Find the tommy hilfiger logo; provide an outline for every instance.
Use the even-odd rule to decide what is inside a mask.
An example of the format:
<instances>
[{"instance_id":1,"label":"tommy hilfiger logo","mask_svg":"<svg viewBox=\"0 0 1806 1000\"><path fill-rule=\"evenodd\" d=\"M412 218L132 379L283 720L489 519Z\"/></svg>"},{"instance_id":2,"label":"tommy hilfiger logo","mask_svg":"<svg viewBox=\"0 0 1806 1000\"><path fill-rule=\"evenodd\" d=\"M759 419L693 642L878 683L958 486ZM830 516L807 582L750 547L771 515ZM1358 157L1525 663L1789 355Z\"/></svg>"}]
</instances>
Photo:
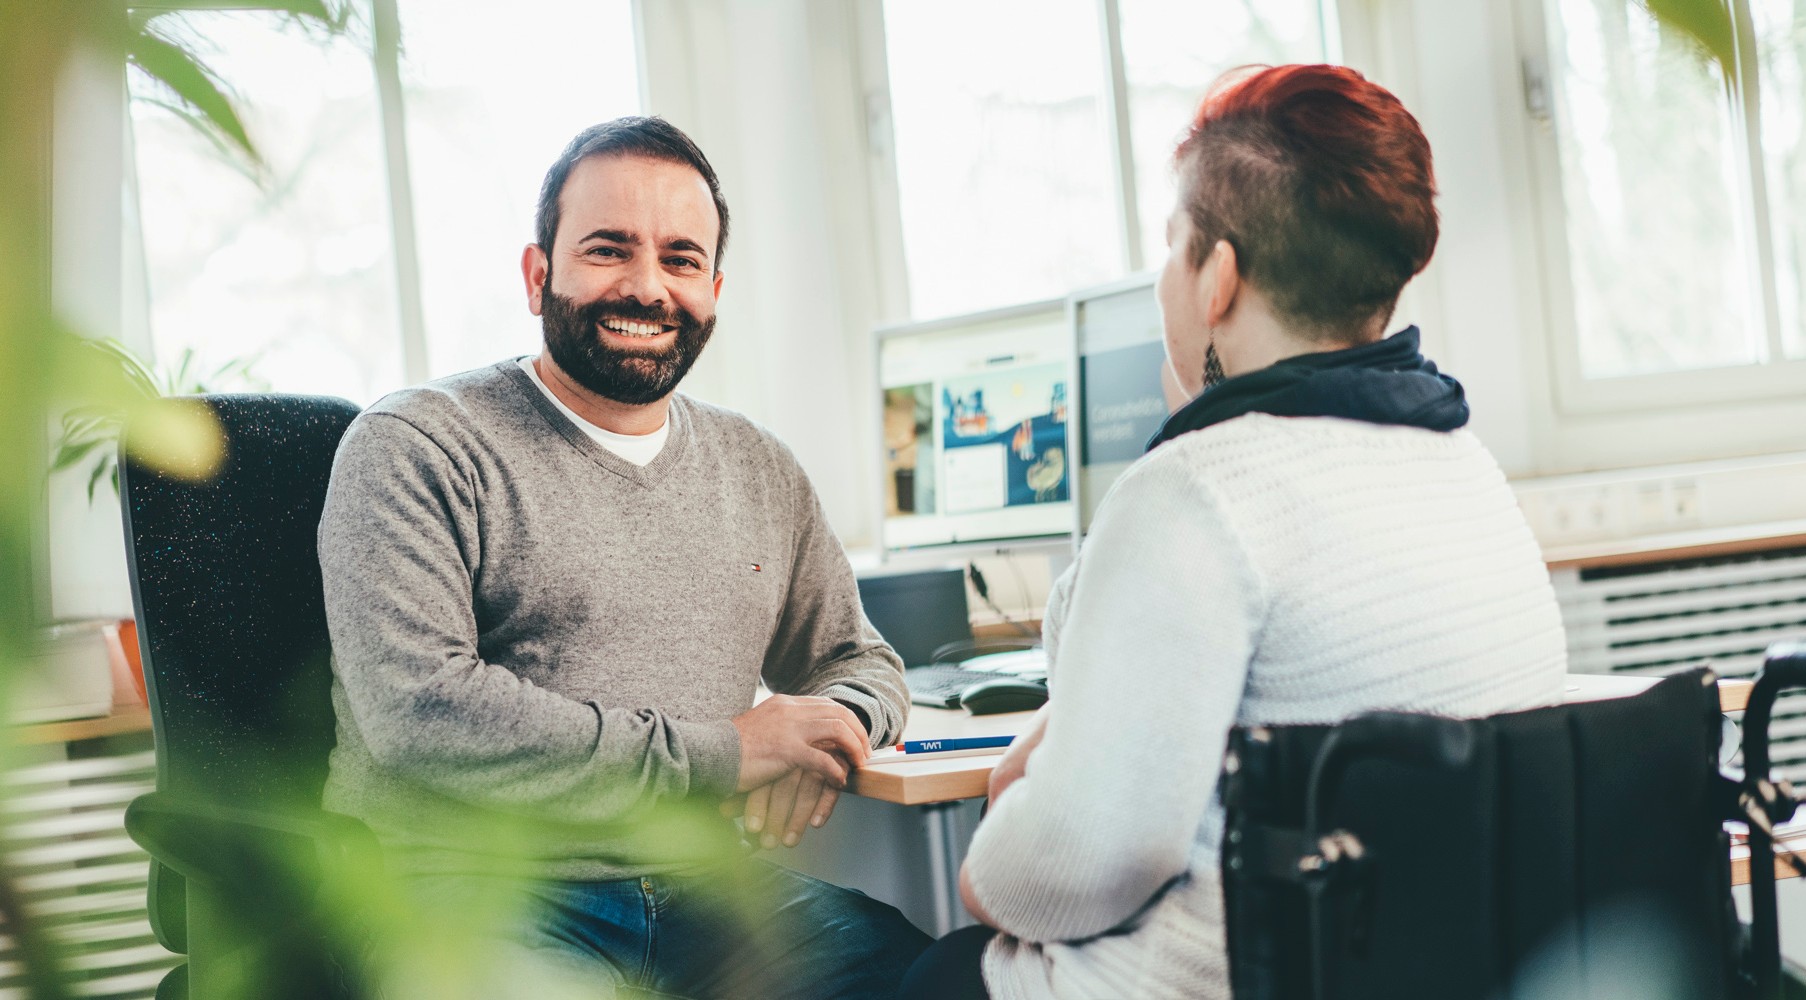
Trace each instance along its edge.
<instances>
[{"instance_id":1,"label":"tommy hilfiger logo","mask_svg":"<svg viewBox=\"0 0 1806 1000\"><path fill-rule=\"evenodd\" d=\"M750 567L753 572L762 572L762 565L758 563L750 563Z\"/></svg>"}]
</instances>

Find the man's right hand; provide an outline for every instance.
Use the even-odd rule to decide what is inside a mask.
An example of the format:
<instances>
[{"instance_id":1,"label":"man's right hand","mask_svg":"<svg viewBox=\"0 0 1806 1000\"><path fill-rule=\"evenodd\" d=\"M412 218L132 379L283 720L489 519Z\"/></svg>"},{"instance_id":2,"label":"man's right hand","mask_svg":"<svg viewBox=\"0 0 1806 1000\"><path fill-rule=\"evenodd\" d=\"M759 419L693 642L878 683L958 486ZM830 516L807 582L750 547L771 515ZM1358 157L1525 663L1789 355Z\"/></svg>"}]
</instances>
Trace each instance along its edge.
<instances>
[{"instance_id":1,"label":"man's right hand","mask_svg":"<svg viewBox=\"0 0 1806 1000\"><path fill-rule=\"evenodd\" d=\"M870 752L863 726L856 715L842 704L826 697L773 695L732 720L740 735L741 759L736 791L743 793L772 783L792 770L800 770L820 777L832 789L844 788L850 769L864 762Z\"/></svg>"}]
</instances>

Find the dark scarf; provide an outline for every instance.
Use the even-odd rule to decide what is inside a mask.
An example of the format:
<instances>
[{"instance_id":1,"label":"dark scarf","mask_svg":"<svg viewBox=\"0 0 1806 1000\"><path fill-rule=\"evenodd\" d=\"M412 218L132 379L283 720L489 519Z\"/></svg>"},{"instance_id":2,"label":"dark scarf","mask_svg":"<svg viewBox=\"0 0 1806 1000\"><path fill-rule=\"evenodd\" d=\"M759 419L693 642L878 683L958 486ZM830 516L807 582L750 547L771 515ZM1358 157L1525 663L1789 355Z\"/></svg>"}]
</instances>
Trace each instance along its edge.
<instances>
[{"instance_id":1,"label":"dark scarf","mask_svg":"<svg viewBox=\"0 0 1806 1000\"><path fill-rule=\"evenodd\" d=\"M1306 354L1284 359L1266 368L1230 378L1209 389L1171 415L1147 446L1150 451L1173 438L1252 412L1291 417L1324 416L1450 432L1468 423L1469 411L1461 385L1421 355L1419 329L1413 325L1382 341L1337 351Z\"/></svg>"}]
</instances>

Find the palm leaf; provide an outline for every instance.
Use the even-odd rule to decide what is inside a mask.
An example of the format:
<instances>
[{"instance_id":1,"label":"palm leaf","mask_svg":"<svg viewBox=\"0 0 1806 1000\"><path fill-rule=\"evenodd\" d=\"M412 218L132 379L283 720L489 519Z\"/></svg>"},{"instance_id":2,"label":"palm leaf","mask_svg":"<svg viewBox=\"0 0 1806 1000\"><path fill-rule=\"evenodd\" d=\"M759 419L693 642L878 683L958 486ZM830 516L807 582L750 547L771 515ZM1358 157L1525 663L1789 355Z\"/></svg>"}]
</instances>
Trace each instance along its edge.
<instances>
[{"instance_id":1,"label":"palm leaf","mask_svg":"<svg viewBox=\"0 0 1806 1000\"><path fill-rule=\"evenodd\" d=\"M184 106L192 109L210 133L223 140L254 164L262 165L261 157L246 131L237 111L217 75L194 55L158 33L151 22L145 21L139 30L127 35L127 60L168 88Z\"/></svg>"},{"instance_id":2,"label":"palm leaf","mask_svg":"<svg viewBox=\"0 0 1806 1000\"><path fill-rule=\"evenodd\" d=\"M134 13L144 13L155 14L174 11L258 11L282 13L298 17L315 19L325 24L334 23L339 16L330 11L323 0L209 0L161 0L154 11L145 11L141 8L134 9Z\"/></svg>"},{"instance_id":3,"label":"palm leaf","mask_svg":"<svg viewBox=\"0 0 1806 1000\"><path fill-rule=\"evenodd\" d=\"M74 466L84 460L97 448L109 443L107 439L95 438L86 441L69 443L59 449L50 467L52 473Z\"/></svg>"},{"instance_id":4,"label":"palm leaf","mask_svg":"<svg viewBox=\"0 0 1806 1000\"><path fill-rule=\"evenodd\" d=\"M1687 36L1719 64L1724 80L1728 82L1736 79L1736 49L1730 12L1723 0L1641 0L1642 4L1658 22Z\"/></svg>"},{"instance_id":5,"label":"palm leaf","mask_svg":"<svg viewBox=\"0 0 1806 1000\"><path fill-rule=\"evenodd\" d=\"M108 338L84 341L84 346L106 355L116 364L131 386L145 396L153 397L161 395L155 375L135 354L118 341Z\"/></svg>"},{"instance_id":6,"label":"palm leaf","mask_svg":"<svg viewBox=\"0 0 1806 1000\"><path fill-rule=\"evenodd\" d=\"M186 124L206 140L220 156L221 160L255 184L260 180L255 163L247 163L239 151L225 138L218 133L205 118L179 102L154 96L133 94L133 101L159 108Z\"/></svg>"},{"instance_id":7,"label":"palm leaf","mask_svg":"<svg viewBox=\"0 0 1806 1000\"><path fill-rule=\"evenodd\" d=\"M114 475L114 488L117 493L116 464L116 459L108 455L96 464L88 480L86 488L88 501L92 504L98 484L102 478L110 473Z\"/></svg>"}]
</instances>

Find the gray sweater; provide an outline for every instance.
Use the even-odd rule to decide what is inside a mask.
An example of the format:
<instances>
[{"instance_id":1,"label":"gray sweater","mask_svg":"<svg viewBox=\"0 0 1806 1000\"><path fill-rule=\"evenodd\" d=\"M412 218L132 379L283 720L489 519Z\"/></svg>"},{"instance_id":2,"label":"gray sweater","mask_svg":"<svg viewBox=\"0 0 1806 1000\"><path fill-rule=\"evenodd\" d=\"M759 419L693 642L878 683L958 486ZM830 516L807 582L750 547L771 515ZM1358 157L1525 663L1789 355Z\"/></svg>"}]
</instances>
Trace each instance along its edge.
<instances>
[{"instance_id":1,"label":"gray sweater","mask_svg":"<svg viewBox=\"0 0 1806 1000\"><path fill-rule=\"evenodd\" d=\"M730 718L748 709L761 678L773 691L836 697L871 719L873 746L895 742L908 704L899 660L864 619L850 567L795 456L770 434L741 416L680 396L671 399L669 441L643 469L599 446L553 406L512 360L389 395L354 421L339 448L318 536L332 646L337 737L324 797L326 807L369 822L401 871L520 872L567 879L601 879L675 871L732 849L737 836L714 806L735 790L740 744Z\"/></svg>"}]
</instances>

